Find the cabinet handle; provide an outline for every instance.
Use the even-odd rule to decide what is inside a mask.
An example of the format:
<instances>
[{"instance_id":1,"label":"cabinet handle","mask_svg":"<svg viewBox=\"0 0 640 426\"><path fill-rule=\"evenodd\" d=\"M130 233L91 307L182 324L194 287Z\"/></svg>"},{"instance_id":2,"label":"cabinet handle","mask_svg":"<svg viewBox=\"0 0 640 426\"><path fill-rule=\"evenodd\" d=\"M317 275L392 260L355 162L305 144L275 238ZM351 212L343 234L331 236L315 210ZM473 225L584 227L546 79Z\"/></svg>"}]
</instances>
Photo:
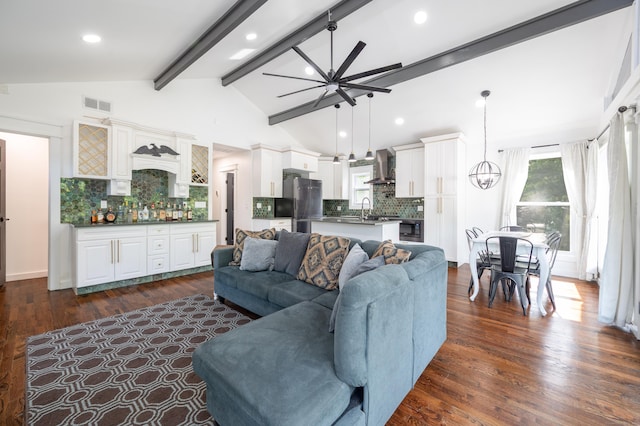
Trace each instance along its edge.
<instances>
[{"instance_id":1,"label":"cabinet handle","mask_svg":"<svg viewBox=\"0 0 640 426\"><path fill-rule=\"evenodd\" d=\"M115 263L114 262L114 241L112 240L110 241L111 257L111 264Z\"/></svg>"},{"instance_id":2,"label":"cabinet handle","mask_svg":"<svg viewBox=\"0 0 640 426\"><path fill-rule=\"evenodd\" d=\"M117 253L117 263L120 263L120 256L121 242L122 241L118 240Z\"/></svg>"},{"instance_id":3,"label":"cabinet handle","mask_svg":"<svg viewBox=\"0 0 640 426\"><path fill-rule=\"evenodd\" d=\"M199 251L199 234L195 234L196 248L196 253L200 252Z\"/></svg>"}]
</instances>

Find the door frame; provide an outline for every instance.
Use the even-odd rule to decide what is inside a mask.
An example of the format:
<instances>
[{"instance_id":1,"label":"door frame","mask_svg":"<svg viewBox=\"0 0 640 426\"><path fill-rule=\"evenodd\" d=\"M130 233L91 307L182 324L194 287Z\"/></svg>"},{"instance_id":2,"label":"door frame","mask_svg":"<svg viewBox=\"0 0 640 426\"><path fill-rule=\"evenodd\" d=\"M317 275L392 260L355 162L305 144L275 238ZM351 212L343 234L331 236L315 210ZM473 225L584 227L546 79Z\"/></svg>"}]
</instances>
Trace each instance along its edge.
<instances>
[{"instance_id":1,"label":"door frame","mask_svg":"<svg viewBox=\"0 0 640 426\"><path fill-rule=\"evenodd\" d=\"M226 233L227 221L225 209L227 209L227 185L225 184L220 185L220 200L221 198L219 215L220 219L220 228L218 234L218 244L226 245L225 236L226 238ZM238 164L230 164L222 167L218 170L219 176L223 182L226 182L227 176L229 173L234 175L234 195L233 193L234 204L237 204L238 196L237 192L238 190ZM235 208L233 218L235 224L236 220Z\"/></svg>"},{"instance_id":2,"label":"door frame","mask_svg":"<svg viewBox=\"0 0 640 426\"><path fill-rule=\"evenodd\" d=\"M0 138L0 289L4 286L6 282L6 223L7 218L5 218L6 214L6 141Z\"/></svg>"},{"instance_id":3,"label":"door frame","mask_svg":"<svg viewBox=\"0 0 640 426\"><path fill-rule=\"evenodd\" d=\"M71 288L71 259L69 255L71 244L71 234L69 225L60 223L60 180L62 176L63 163L68 163L63 155L62 147L65 136L70 140L70 135L65 134L65 128L68 134L69 127L40 122L36 120L23 119L0 115L0 131L10 133L33 136L48 139L49 143L49 203L48 244L48 272L47 285L49 290Z\"/></svg>"}]
</instances>

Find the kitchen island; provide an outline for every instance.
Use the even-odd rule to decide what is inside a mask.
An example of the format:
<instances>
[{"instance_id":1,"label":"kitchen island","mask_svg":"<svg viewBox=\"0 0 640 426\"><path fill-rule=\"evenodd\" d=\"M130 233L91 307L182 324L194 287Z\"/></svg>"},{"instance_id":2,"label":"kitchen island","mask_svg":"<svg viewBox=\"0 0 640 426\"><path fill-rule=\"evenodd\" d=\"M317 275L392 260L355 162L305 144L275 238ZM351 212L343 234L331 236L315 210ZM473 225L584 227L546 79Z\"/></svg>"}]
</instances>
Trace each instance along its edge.
<instances>
[{"instance_id":1,"label":"kitchen island","mask_svg":"<svg viewBox=\"0 0 640 426\"><path fill-rule=\"evenodd\" d=\"M324 217L324 218L312 220L311 231L327 235L336 235L348 237L357 238L363 241L368 240L375 240L382 241L391 239L394 242L399 242L399 228L400 220L370 220L353 217Z\"/></svg>"}]
</instances>

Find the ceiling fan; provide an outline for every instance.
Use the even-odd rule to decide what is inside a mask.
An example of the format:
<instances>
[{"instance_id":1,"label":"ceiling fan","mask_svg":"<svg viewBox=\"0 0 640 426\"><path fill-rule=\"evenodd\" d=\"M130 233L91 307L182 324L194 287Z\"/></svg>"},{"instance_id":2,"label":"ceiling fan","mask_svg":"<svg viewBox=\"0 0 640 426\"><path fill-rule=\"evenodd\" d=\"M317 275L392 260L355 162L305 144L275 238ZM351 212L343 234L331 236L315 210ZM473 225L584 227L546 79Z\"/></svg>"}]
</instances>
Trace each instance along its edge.
<instances>
[{"instance_id":1,"label":"ceiling fan","mask_svg":"<svg viewBox=\"0 0 640 426\"><path fill-rule=\"evenodd\" d=\"M331 12L329 11L329 20L327 24L327 29L330 33L331 37L330 57L331 63L331 69L326 73L302 51L296 46L291 48L298 54L322 77L324 81L316 79L307 78L268 73L263 73L263 75L294 79L315 82L321 84L315 86L295 91L278 96L279 98L302 92L319 88L324 88L324 90L316 100L312 107L315 108L325 96L334 92L341 96L344 100L352 106L356 105L356 101L344 90L353 89L389 93L391 89L372 86L354 83L351 81L401 68L402 64L398 63L343 77L344 74L366 45L363 41L359 41L348 56L340 66L337 71L334 71L333 62L333 33L337 28L337 22L331 19Z\"/></svg>"}]
</instances>

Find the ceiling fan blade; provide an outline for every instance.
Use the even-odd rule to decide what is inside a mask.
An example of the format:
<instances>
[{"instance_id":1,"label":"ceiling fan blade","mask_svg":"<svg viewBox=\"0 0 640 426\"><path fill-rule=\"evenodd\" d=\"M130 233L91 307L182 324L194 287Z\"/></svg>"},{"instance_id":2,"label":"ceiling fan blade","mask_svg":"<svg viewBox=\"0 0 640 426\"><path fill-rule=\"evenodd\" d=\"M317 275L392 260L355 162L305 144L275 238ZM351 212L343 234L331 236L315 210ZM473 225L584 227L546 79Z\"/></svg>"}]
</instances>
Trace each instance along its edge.
<instances>
[{"instance_id":1,"label":"ceiling fan blade","mask_svg":"<svg viewBox=\"0 0 640 426\"><path fill-rule=\"evenodd\" d=\"M356 101L347 94L343 89L339 88L334 91L339 94L344 100L352 106L354 106L356 105Z\"/></svg>"},{"instance_id":2,"label":"ceiling fan blade","mask_svg":"<svg viewBox=\"0 0 640 426\"><path fill-rule=\"evenodd\" d=\"M306 78L300 77L283 75L270 73L263 72L263 75L270 76L280 77L294 79L308 81L320 83L325 83L324 81Z\"/></svg>"},{"instance_id":3,"label":"ceiling fan blade","mask_svg":"<svg viewBox=\"0 0 640 426\"><path fill-rule=\"evenodd\" d=\"M324 97L325 97L328 92L326 89L325 91L321 93L321 94L316 100L313 105L313 108L317 107L317 106Z\"/></svg>"},{"instance_id":4,"label":"ceiling fan blade","mask_svg":"<svg viewBox=\"0 0 640 426\"><path fill-rule=\"evenodd\" d=\"M346 71L356 58L359 55L366 45L366 43L359 41L345 60L341 65L333 77L333 81L338 81Z\"/></svg>"},{"instance_id":5,"label":"ceiling fan blade","mask_svg":"<svg viewBox=\"0 0 640 426\"><path fill-rule=\"evenodd\" d=\"M356 84L352 83L343 83L339 85L344 88L353 89L359 89L367 91L373 91L377 92L390 93L392 89L376 87L372 86Z\"/></svg>"},{"instance_id":6,"label":"ceiling fan blade","mask_svg":"<svg viewBox=\"0 0 640 426\"><path fill-rule=\"evenodd\" d=\"M292 49L302 57L318 74L324 78L326 82L329 82L330 80L326 73L305 54L296 46L292 47Z\"/></svg>"},{"instance_id":7,"label":"ceiling fan blade","mask_svg":"<svg viewBox=\"0 0 640 426\"><path fill-rule=\"evenodd\" d=\"M390 65L383 67L374 69L356 74L346 77L340 79L339 83L347 82L358 79L381 73L400 68L402 67L402 63L395 63L397 64Z\"/></svg>"},{"instance_id":8,"label":"ceiling fan blade","mask_svg":"<svg viewBox=\"0 0 640 426\"><path fill-rule=\"evenodd\" d=\"M323 84L319 85L303 89L291 92L282 95L276 96L279 98L302 92L326 86L326 84Z\"/></svg>"}]
</instances>

